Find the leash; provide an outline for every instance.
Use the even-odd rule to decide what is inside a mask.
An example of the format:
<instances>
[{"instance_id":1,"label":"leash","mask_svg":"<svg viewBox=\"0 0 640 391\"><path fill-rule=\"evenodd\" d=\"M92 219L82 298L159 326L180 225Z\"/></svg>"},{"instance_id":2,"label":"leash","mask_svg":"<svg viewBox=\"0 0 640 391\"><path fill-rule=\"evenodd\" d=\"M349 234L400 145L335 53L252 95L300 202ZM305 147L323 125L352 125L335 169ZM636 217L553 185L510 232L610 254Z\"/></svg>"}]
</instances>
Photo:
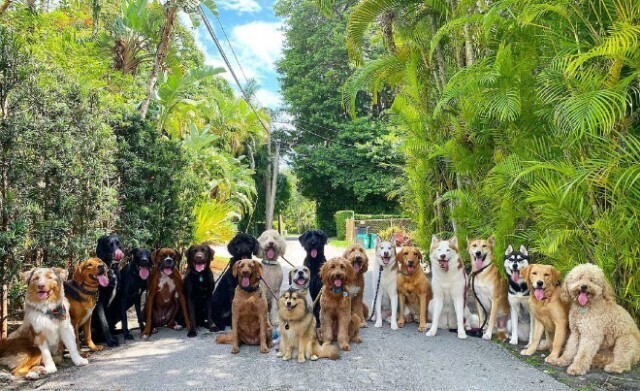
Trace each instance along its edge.
<instances>
[{"instance_id":1,"label":"leash","mask_svg":"<svg viewBox=\"0 0 640 391\"><path fill-rule=\"evenodd\" d=\"M322 286L321 289L316 297L316 298L313 302L311 307L312 311L315 307L317 303L320 299L324 290L324 286Z\"/></svg>"},{"instance_id":2,"label":"leash","mask_svg":"<svg viewBox=\"0 0 640 391\"><path fill-rule=\"evenodd\" d=\"M280 257L292 267L294 268L297 266L295 266L290 262L282 255Z\"/></svg>"},{"instance_id":3,"label":"leash","mask_svg":"<svg viewBox=\"0 0 640 391\"><path fill-rule=\"evenodd\" d=\"M379 268L379 272L376 290L374 298L373 306L371 315L367 321L371 321L372 320L375 313L375 308L380 285L381 278L381 274L383 270L383 266L380 266Z\"/></svg>"},{"instance_id":4,"label":"leash","mask_svg":"<svg viewBox=\"0 0 640 391\"><path fill-rule=\"evenodd\" d=\"M264 283L268 290L274 298L277 302L278 301L278 297L274 294L274 292L269 286L264 278L260 277L260 280Z\"/></svg>"},{"instance_id":5,"label":"leash","mask_svg":"<svg viewBox=\"0 0 640 391\"><path fill-rule=\"evenodd\" d=\"M478 297L475 288L475 277L492 264L491 263L487 265L476 271L471 273L470 277L470 281L472 292L475 298L480 305L483 311L484 316L482 324L479 329L471 329L468 334L477 337L482 337L483 332L484 328L488 321L487 316L487 311L482 302Z\"/></svg>"}]
</instances>

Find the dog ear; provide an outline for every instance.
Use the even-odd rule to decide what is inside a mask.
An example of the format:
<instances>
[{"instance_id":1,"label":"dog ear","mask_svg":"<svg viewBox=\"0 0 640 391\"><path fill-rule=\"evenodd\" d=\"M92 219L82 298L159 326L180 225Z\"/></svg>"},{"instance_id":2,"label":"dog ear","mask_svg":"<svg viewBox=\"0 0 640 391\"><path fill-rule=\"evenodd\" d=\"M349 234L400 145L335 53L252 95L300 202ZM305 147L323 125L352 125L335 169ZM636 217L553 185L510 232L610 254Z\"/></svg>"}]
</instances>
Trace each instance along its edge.
<instances>
[{"instance_id":1,"label":"dog ear","mask_svg":"<svg viewBox=\"0 0 640 391\"><path fill-rule=\"evenodd\" d=\"M263 275L263 267L262 263L254 260L255 261L253 261L256 267L256 274L259 279L261 279Z\"/></svg>"},{"instance_id":2,"label":"dog ear","mask_svg":"<svg viewBox=\"0 0 640 391\"><path fill-rule=\"evenodd\" d=\"M239 266L241 262L235 262L233 266L232 267L232 274L234 278L237 278L238 276L239 270Z\"/></svg>"},{"instance_id":3,"label":"dog ear","mask_svg":"<svg viewBox=\"0 0 640 391\"><path fill-rule=\"evenodd\" d=\"M289 278L289 286L291 286L293 282L293 274L295 271L295 269L291 269L288 274Z\"/></svg>"},{"instance_id":4,"label":"dog ear","mask_svg":"<svg viewBox=\"0 0 640 391\"><path fill-rule=\"evenodd\" d=\"M306 231L298 238L301 245L304 246L305 242L307 241L310 234L310 231Z\"/></svg>"},{"instance_id":5,"label":"dog ear","mask_svg":"<svg viewBox=\"0 0 640 391\"><path fill-rule=\"evenodd\" d=\"M397 263L400 265L404 264L404 252L402 247L400 250L401 251L397 253L395 257Z\"/></svg>"},{"instance_id":6,"label":"dog ear","mask_svg":"<svg viewBox=\"0 0 640 391\"><path fill-rule=\"evenodd\" d=\"M29 284L31 278L36 268L31 268L30 270L26 271L20 273L20 278L25 284Z\"/></svg>"},{"instance_id":7,"label":"dog ear","mask_svg":"<svg viewBox=\"0 0 640 391\"><path fill-rule=\"evenodd\" d=\"M430 247L434 247L439 241L439 240L436 235L432 235L432 238Z\"/></svg>"},{"instance_id":8,"label":"dog ear","mask_svg":"<svg viewBox=\"0 0 640 391\"><path fill-rule=\"evenodd\" d=\"M423 259L423 255L421 251L417 248L415 248L415 249L417 253L419 262L422 263Z\"/></svg>"},{"instance_id":9,"label":"dog ear","mask_svg":"<svg viewBox=\"0 0 640 391\"><path fill-rule=\"evenodd\" d=\"M258 243L257 250L258 251L254 251L254 252L258 258L265 258L265 253L261 243L259 239L257 242Z\"/></svg>"},{"instance_id":10,"label":"dog ear","mask_svg":"<svg viewBox=\"0 0 640 391\"><path fill-rule=\"evenodd\" d=\"M495 244L495 237L493 234L488 240L489 244L493 247Z\"/></svg>"},{"instance_id":11,"label":"dog ear","mask_svg":"<svg viewBox=\"0 0 640 391\"><path fill-rule=\"evenodd\" d=\"M328 237L326 233L323 231L322 230L318 230L319 233L322 239L322 244L325 245L326 245L328 241Z\"/></svg>"},{"instance_id":12,"label":"dog ear","mask_svg":"<svg viewBox=\"0 0 640 391\"><path fill-rule=\"evenodd\" d=\"M527 266L521 270L521 274L525 282L525 283L529 284L529 275L531 267L532 266ZM531 288L530 286L529 288Z\"/></svg>"},{"instance_id":13,"label":"dog ear","mask_svg":"<svg viewBox=\"0 0 640 391\"><path fill-rule=\"evenodd\" d=\"M81 261L74 269L73 277L73 281L79 284L83 283L84 277L82 273L82 268L83 264Z\"/></svg>"},{"instance_id":14,"label":"dog ear","mask_svg":"<svg viewBox=\"0 0 640 391\"><path fill-rule=\"evenodd\" d=\"M458 241L457 236L453 236L449 241L450 245L456 247L458 247Z\"/></svg>"},{"instance_id":15,"label":"dog ear","mask_svg":"<svg viewBox=\"0 0 640 391\"><path fill-rule=\"evenodd\" d=\"M604 274L603 273L600 277L602 281L602 289L603 287L602 295L605 300L611 302L615 303L616 301L616 297L615 292L612 286L607 280L604 276Z\"/></svg>"},{"instance_id":16,"label":"dog ear","mask_svg":"<svg viewBox=\"0 0 640 391\"><path fill-rule=\"evenodd\" d=\"M343 259L347 272L348 281L345 285L349 284L353 281L354 281L356 274L355 275L355 270L351 264L351 262L346 259Z\"/></svg>"},{"instance_id":17,"label":"dog ear","mask_svg":"<svg viewBox=\"0 0 640 391\"><path fill-rule=\"evenodd\" d=\"M261 248L259 243L252 235L251 237L253 240L253 249L252 253L257 256L258 256L258 254L261 250Z\"/></svg>"},{"instance_id":18,"label":"dog ear","mask_svg":"<svg viewBox=\"0 0 640 391\"><path fill-rule=\"evenodd\" d=\"M53 268L53 270L57 277L61 279L62 281L66 281L68 277L69 274L67 270L62 268Z\"/></svg>"},{"instance_id":19,"label":"dog ear","mask_svg":"<svg viewBox=\"0 0 640 391\"><path fill-rule=\"evenodd\" d=\"M523 245L521 245L519 251L524 255L528 256L528 252L526 247Z\"/></svg>"},{"instance_id":20,"label":"dog ear","mask_svg":"<svg viewBox=\"0 0 640 391\"><path fill-rule=\"evenodd\" d=\"M511 244L510 243L505 251L505 256L507 256L511 254L512 252L513 254L513 248ZM523 247L522 245L521 247Z\"/></svg>"},{"instance_id":21,"label":"dog ear","mask_svg":"<svg viewBox=\"0 0 640 391\"><path fill-rule=\"evenodd\" d=\"M156 265L156 260L159 250L160 249L155 249L151 254L151 260L153 265Z\"/></svg>"},{"instance_id":22,"label":"dog ear","mask_svg":"<svg viewBox=\"0 0 640 391\"><path fill-rule=\"evenodd\" d=\"M175 249L172 249L172 250L174 254L176 263L179 265L181 263L182 257L182 253L179 251Z\"/></svg>"},{"instance_id":23,"label":"dog ear","mask_svg":"<svg viewBox=\"0 0 640 391\"><path fill-rule=\"evenodd\" d=\"M193 258L193 253L195 249L196 245L194 245L196 244L192 245L187 249L186 254L187 262L191 263L191 262Z\"/></svg>"},{"instance_id":24,"label":"dog ear","mask_svg":"<svg viewBox=\"0 0 640 391\"><path fill-rule=\"evenodd\" d=\"M207 245L206 244L207 252L207 262L212 262L214 259L215 255L215 251L211 246Z\"/></svg>"},{"instance_id":25,"label":"dog ear","mask_svg":"<svg viewBox=\"0 0 640 391\"><path fill-rule=\"evenodd\" d=\"M571 299L569 291L568 282L570 278L569 274L565 279L560 288L560 298L562 302L567 303L571 303Z\"/></svg>"},{"instance_id":26,"label":"dog ear","mask_svg":"<svg viewBox=\"0 0 640 391\"><path fill-rule=\"evenodd\" d=\"M559 271L555 268L553 266L551 271L552 277L552 283L553 285L557 285L560 283L561 275L560 271Z\"/></svg>"}]
</instances>

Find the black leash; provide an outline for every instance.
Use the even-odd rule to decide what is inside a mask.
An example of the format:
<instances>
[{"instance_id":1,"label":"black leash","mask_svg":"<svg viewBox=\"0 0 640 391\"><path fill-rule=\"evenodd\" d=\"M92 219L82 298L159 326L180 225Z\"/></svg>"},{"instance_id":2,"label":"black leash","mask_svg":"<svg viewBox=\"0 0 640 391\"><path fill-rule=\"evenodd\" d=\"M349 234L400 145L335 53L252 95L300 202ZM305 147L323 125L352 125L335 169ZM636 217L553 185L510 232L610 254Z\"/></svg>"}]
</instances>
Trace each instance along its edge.
<instances>
[{"instance_id":1,"label":"black leash","mask_svg":"<svg viewBox=\"0 0 640 391\"><path fill-rule=\"evenodd\" d=\"M482 309L484 315L483 322L479 329L471 330L467 334L477 337L482 337L484 328L487 323L487 311L482 302L478 297L475 288L475 277L492 264L491 263L470 274L472 293Z\"/></svg>"},{"instance_id":2,"label":"black leash","mask_svg":"<svg viewBox=\"0 0 640 391\"><path fill-rule=\"evenodd\" d=\"M377 300L377 295L378 295L381 278L381 274L383 270L383 266L380 266L379 269L379 273L376 290L374 298L373 307L371 310L371 314L368 320L366 321L370 321L372 320L375 313L375 308Z\"/></svg>"},{"instance_id":3,"label":"black leash","mask_svg":"<svg viewBox=\"0 0 640 391\"><path fill-rule=\"evenodd\" d=\"M282 255L280 257L292 267L294 268L297 266L295 266L290 262Z\"/></svg>"}]
</instances>

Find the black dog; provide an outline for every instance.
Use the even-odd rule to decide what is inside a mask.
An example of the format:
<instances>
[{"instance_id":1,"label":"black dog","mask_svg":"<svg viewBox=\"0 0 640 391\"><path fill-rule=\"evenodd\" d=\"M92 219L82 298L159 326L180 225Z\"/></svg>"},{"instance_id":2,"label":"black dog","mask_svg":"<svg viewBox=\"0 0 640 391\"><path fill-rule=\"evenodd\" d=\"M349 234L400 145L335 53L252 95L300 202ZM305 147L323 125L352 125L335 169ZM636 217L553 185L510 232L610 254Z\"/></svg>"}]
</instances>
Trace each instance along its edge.
<instances>
[{"instance_id":1,"label":"black dog","mask_svg":"<svg viewBox=\"0 0 640 391\"><path fill-rule=\"evenodd\" d=\"M111 334L118 319L109 319L106 314L110 306L113 305L120 279L119 262L125 256L121 249L120 238L116 235L106 235L99 238L96 247L96 256L106 264L109 269L108 273L109 285L105 287L99 286L99 295L96 306L92 315L92 325L95 325L94 339L106 342L109 347L119 346L118 340Z\"/></svg>"},{"instance_id":2,"label":"black dog","mask_svg":"<svg viewBox=\"0 0 640 391\"><path fill-rule=\"evenodd\" d=\"M213 323L212 302L212 296L215 285L213 274L211 270L210 265L214 257L214 252L207 244L201 244L197 245L192 245L187 252L187 260L188 264L186 273L183 279L184 283L183 287L187 302L189 315L191 323L191 328L188 332L187 337L193 337L197 336L197 326L207 327L212 331L218 331L218 327Z\"/></svg>"},{"instance_id":3,"label":"black dog","mask_svg":"<svg viewBox=\"0 0 640 391\"><path fill-rule=\"evenodd\" d=\"M231 326L231 308L235 290L237 283L237 279L233 277L232 270L236 261L243 259L251 259L253 255L257 255L259 248L258 242L253 236L243 233L239 233L231 240L227 246L228 251L232 256L224 274L219 278L214 291L212 300L213 320L215 324L222 330L227 326Z\"/></svg>"},{"instance_id":4,"label":"black dog","mask_svg":"<svg viewBox=\"0 0 640 391\"><path fill-rule=\"evenodd\" d=\"M307 254L304 260L304 266L308 267L310 271L309 291L312 299L314 302L322 287L322 282L319 274L321 266L326 262L326 258L324 254L324 248L327 243L328 237L322 230L308 230L299 237L300 242ZM314 307L314 314L319 325L320 306L318 302Z\"/></svg>"},{"instance_id":5,"label":"black dog","mask_svg":"<svg viewBox=\"0 0 640 391\"><path fill-rule=\"evenodd\" d=\"M107 318L112 329L119 319L122 323L122 331L126 340L134 340L128 327L127 312L132 305L135 306L136 315L139 323L140 330L144 329L144 315L141 309L141 299L143 294L147 289L147 281L153 266L151 260L151 254L149 250L136 248L131 250L131 260L121 271L119 285L116 296L113 302L109 307L107 311Z\"/></svg>"}]
</instances>

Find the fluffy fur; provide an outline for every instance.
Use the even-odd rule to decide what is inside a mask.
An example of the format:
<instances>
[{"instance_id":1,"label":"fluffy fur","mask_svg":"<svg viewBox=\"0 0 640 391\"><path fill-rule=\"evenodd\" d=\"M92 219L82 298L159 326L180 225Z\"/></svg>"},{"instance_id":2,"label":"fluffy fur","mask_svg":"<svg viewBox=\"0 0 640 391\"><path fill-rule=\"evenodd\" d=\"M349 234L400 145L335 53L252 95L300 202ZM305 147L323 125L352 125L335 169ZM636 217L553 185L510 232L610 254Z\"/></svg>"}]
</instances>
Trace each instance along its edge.
<instances>
[{"instance_id":1,"label":"fluffy fur","mask_svg":"<svg viewBox=\"0 0 640 391\"><path fill-rule=\"evenodd\" d=\"M529 257L528 252L525 246L521 245L518 251L514 251L513 247L510 244L505 251L504 262L504 266L508 281L508 299L510 307L511 335L509 343L513 345L517 345L519 341L526 338L525 343L529 344L531 340L534 326L534 320L530 313L529 304L530 290L521 271L529 265Z\"/></svg>"},{"instance_id":2,"label":"fluffy fur","mask_svg":"<svg viewBox=\"0 0 640 391\"><path fill-rule=\"evenodd\" d=\"M308 307L312 310L312 302L311 297L309 292L310 274L309 268L305 266L297 266L289 271L289 288L291 288L300 291L304 291Z\"/></svg>"},{"instance_id":3,"label":"fluffy fur","mask_svg":"<svg viewBox=\"0 0 640 391\"><path fill-rule=\"evenodd\" d=\"M399 273L397 279L397 286L399 301L399 313L398 326L402 328L405 323L405 318L419 318L418 332L425 332L427 329L427 311L428 305L433 296L431 284L424 274L421 266L421 262L423 258L422 254L417 247L411 247L407 246L402 248L396 255Z\"/></svg>"},{"instance_id":4,"label":"fluffy fur","mask_svg":"<svg viewBox=\"0 0 640 391\"><path fill-rule=\"evenodd\" d=\"M555 365L560 355L568 334L568 305L560 299L561 290L559 289L560 281L560 272L551 265L533 264L523 270L522 273L528 285L534 291L530 298L530 311L534 318L534 328L533 335L528 348L521 351L521 355L531 355L537 350L548 350L548 343L552 341L551 353L546 357L545 362ZM540 347L540 342L543 334L545 334L546 343Z\"/></svg>"},{"instance_id":5,"label":"fluffy fur","mask_svg":"<svg viewBox=\"0 0 640 391\"><path fill-rule=\"evenodd\" d=\"M91 330L91 317L96 304L99 286L108 286L107 266L98 258L91 258L82 262L75 267L72 279L64 283L66 295L70 305L69 311L79 351L81 349L80 336L80 329L82 326L85 342L91 351L98 351L103 349L102 345L97 345L93 342Z\"/></svg>"},{"instance_id":6,"label":"fluffy fur","mask_svg":"<svg viewBox=\"0 0 640 391\"><path fill-rule=\"evenodd\" d=\"M430 248L430 261L431 265L433 297L432 302L432 326L426 333L427 336L436 336L438 328L457 328L458 338L463 339L468 338L464 326L465 292L466 281L463 264L458 251L458 242L456 236L449 240L440 240L434 234ZM455 312L455 324L451 317Z\"/></svg>"},{"instance_id":7,"label":"fluffy fur","mask_svg":"<svg viewBox=\"0 0 640 391\"><path fill-rule=\"evenodd\" d=\"M308 359L314 361L320 358L324 358L335 359L339 358L339 350L333 345L329 343L320 346L316 333L315 319L306 301L307 292L290 287L289 289L283 292L278 301L278 312L280 319L280 324L278 328L278 332L280 336L280 348L278 353L278 357L282 357L284 361L290 360L293 354L295 348L298 354L297 357L299 363L303 363Z\"/></svg>"},{"instance_id":8,"label":"fluffy fur","mask_svg":"<svg viewBox=\"0 0 640 391\"><path fill-rule=\"evenodd\" d=\"M562 286L562 299L570 303L569 319L570 335L563 354L557 362L558 365L565 366L571 364L567 369L567 373L571 375L584 375L593 367L604 367L605 372L612 373L620 373L628 371L640 360L640 331L630 315L626 310L616 303L615 293L607 281L602 270L598 266L591 264L584 264L575 267L567 276Z\"/></svg>"},{"instance_id":9,"label":"fluffy fur","mask_svg":"<svg viewBox=\"0 0 640 391\"><path fill-rule=\"evenodd\" d=\"M119 342L112 334L115 329L115 325L118 321L119 317L110 316L110 314L117 314L118 306L112 308L115 304L115 299L120 283L120 262L124 256L121 245L120 239L118 235L104 235L98 239L96 247L96 256L102 260L109 268L108 272L109 282L108 286L99 288L99 294L97 303L92 315L93 335L99 341L105 341L109 347L119 346Z\"/></svg>"},{"instance_id":10,"label":"fluffy fur","mask_svg":"<svg viewBox=\"0 0 640 391\"><path fill-rule=\"evenodd\" d=\"M468 251L471 261L472 268L471 277L475 294L476 306L481 325L484 321L485 314L482 305L488 313L487 327L483 335L483 339L488 340L492 339L494 327L497 326L498 330L498 338L502 340L506 339L505 331L509 314L508 293L508 285L507 280L502 277L498 269L493 263L493 247L496 239L492 235L488 240L480 239L468 241Z\"/></svg>"},{"instance_id":11,"label":"fluffy fur","mask_svg":"<svg viewBox=\"0 0 640 391\"><path fill-rule=\"evenodd\" d=\"M218 278L212 298L213 320L215 324L220 330L224 330L226 327L231 325L232 317L232 304L237 284L237 280L233 275L233 268L236 262L243 259L251 259L253 255L257 255L259 249L259 245L256 239L251 235L244 233L239 233L227 244L227 249L231 255L229 263L223 274Z\"/></svg>"},{"instance_id":12,"label":"fluffy fur","mask_svg":"<svg viewBox=\"0 0 640 391\"><path fill-rule=\"evenodd\" d=\"M184 282L184 291L186 298L191 327L188 332L187 337L193 337L197 336L197 326L207 327L212 331L219 331L213 321L212 302L212 296L215 285L213 274L210 267L213 260L215 252L208 244L202 243L203 244L193 245L187 250L187 270L183 280Z\"/></svg>"},{"instance_id":13,"label":"fluffy fur","mask_svg":"<svg viewBox=\"0 0 640 391\"><path fill-rule=\"evenodd\" d=\"M325 343L329 343L337 339L338 344L342 350L346 351L350 350L350 341L360 343L361 339L358 335L359 327L361 322L359 317L351 311L351 301L348 290L354 278L355 273L349 261L344 258L338 257L329 260L323 265L320 271L320 276L323 282L322 294L320 299L321 305L320 309L321 332L322 339Z\"/></svg>"},{"instance_id":14,"label":"fluffy fur","mask_svg":"<svg viewBox=\"0 0 640 391\"><path fill-rule=\"evenodd\" d=\"M354 244L346 249L343 256L350 262L355 272L355 277L353 283L348 287L351 295L351 306L352 310L361 320L360 327L366 327L367 323L366 320L369 314L369 310L367 306L364 302L364 293L365 285L364 276L368 270L368 266L369 260L363 247L358 244Z\"/></svg>"},{"instance_id":15,"label":"fluffy fur","mask_svg":"<svg viewBox=\"0 0 640 391\"><path fill-rule=\"evenodd\" d=\"M5 340L0 341L0 364L8 366L12 371L13 375L30 379L37 379L46 374L56 373L57 369L55 361L62 360L62 351L60 341L67 348L75 365L80 366L89 364L87 359L81 357L78 351L75 337L69 314L69 302L65 299L63 282L67 277L67 271L59 268L36 268L20 274L21 278L27 285L24 311L25 315L22 325Z\"/></svg>"},{"instance_id":16,"label":"fluffy fur","mask_svg":"<svg viewBox=\"0 0 640 391\"><path fill-rule=\"evenodd\" d=\"M299 241L305 250L306 254L303 265L309 268L311 276L311 279L309 285L309 290L312 300L315 302L318 295L322 287L322 280L320 277L320 270L326 260L324 249L328 239L327 235L321 230L308 230L299 237ZM317 303L313 310L317 321L319 324L320 303Z\"/></svg>"},{"instance_id":17,"label":"fluffy fur","mask_svg":"<svg viewBox=\"0 0 640 391\"><path fill-rule=\"evenodd\" d=\"M277 301L276 297L280 296L280 289L283 279L283 271L278 259L286 253L286 242L276 230L271 229L263 232L257 239L259 244L258 257L262 259L263 267L263 281L260 282L263 289L267 294L267 299L269 310L269 318L272 326L276 327L279 323ZM270 289L273 294L269 293Z\"/></svg>"},{"instance_id":18,"label":"fluffy fur","mask_svg":"<svg viewBox=\"0 0 640 391\"><path fill-rule=\"evenodd\" d=\"M232 331L225 335L221 335L216 338L216 342L220 344L232 344L231 353L239 353L239 344L260 345L260 353L267 353L273 345L272 336L273 331L268 319L268 304L259 280L262 275L263 267L261 263L250 259L237 261L233 267L232 272L238 283L234 297L232 312Z\"/></svg>"},{"instance_id":19,"label":"fluffy fur","mask_svg":"<svg viewBox=\"0 0 640 391\"><path fill-rule=\"evenodd\" d=\"M396 249L395 245L388 241L380 241L376 246L376 267L372 274L372 287L377 290L377 296L374 291L374 296L372 307L375 312L375 327L382 327L383 315L383 307L387 307L389 303L391 316L390 321L392 330L398 330L397 318L398 302L397 282L398 270L396 259ZM377 280L380 279L379 286Z\"/></svg>"}]
</instances>

